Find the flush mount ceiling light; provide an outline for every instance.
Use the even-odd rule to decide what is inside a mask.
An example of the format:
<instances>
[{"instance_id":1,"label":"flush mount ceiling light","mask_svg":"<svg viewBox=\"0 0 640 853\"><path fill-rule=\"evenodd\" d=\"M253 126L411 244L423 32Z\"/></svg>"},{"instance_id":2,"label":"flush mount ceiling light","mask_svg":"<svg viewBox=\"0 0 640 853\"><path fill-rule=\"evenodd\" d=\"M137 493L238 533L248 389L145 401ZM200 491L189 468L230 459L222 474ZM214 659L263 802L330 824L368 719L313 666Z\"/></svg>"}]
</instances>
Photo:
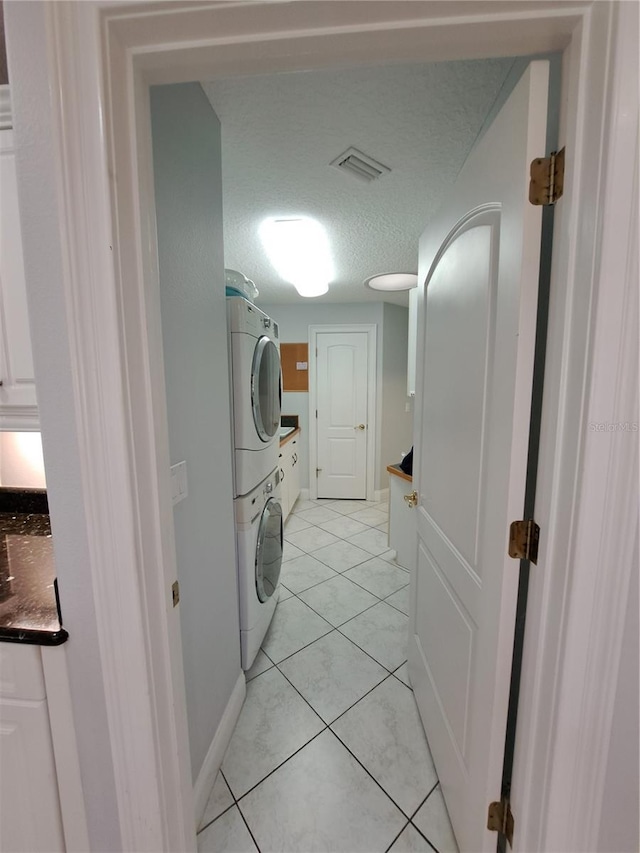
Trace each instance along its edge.
<instances>
[{"instance_id":1,"label":"flush mount ceiling light","mask_svg":"<svg viewBox=\"0 0 640 853\"><path fill-rule=\"evenodd\" d=\"M325 229L317 220L307 217L282 218L265 219L259 229L260 237L270 262L281 277L293 285L301 296L314 297L327 293L329 284L335 275L328 237Z\"/></svg>"},{"instance_id":2,"label":"flush mount ceiling light","mask_svg":"<svg viewBox=\"0 0 640 853\"><path fill-rule=\"evenodd\" d=\"M417 274L411 273L387 273L373 276L365 280L364 285L369 288L380 291L399 291L412 289L417 286L418 280Z\"/></svg>"}]
</instances>

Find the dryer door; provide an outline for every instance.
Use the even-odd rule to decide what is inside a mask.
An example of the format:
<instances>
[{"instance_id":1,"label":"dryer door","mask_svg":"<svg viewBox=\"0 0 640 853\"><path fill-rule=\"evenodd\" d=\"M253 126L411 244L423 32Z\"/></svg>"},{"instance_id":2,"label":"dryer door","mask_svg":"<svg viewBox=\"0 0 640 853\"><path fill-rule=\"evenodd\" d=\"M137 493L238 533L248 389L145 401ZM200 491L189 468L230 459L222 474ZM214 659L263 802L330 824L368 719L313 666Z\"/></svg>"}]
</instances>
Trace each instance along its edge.
<instances>
[{"instance_id":1,"label":"dryer door","mask_svg":"<svg viewBox=\"0 0 640 853\"><path fill-rule=\"evenodd\" d=\"M282 511L280 503L276 498L269 498L266 502L260 520L257 540L255 564L256 591L260 602L265 602L272 596L277 587L281 570L283 547L283 530Z\"/></svg>"},{"instance_id":2,"label":"dryer door","mask_svg":"<svg viewBox=\"0 0 640 853\"><path fill-rule=\"evenodd\" d=\"M262 336L257 342L253 357L251 381L251 396L253 417L256 430L259 437L264 443L271 440L279 429L281 408L280 367L279 353L275 344L266 336Z\"/></svg>"}]
</instances>

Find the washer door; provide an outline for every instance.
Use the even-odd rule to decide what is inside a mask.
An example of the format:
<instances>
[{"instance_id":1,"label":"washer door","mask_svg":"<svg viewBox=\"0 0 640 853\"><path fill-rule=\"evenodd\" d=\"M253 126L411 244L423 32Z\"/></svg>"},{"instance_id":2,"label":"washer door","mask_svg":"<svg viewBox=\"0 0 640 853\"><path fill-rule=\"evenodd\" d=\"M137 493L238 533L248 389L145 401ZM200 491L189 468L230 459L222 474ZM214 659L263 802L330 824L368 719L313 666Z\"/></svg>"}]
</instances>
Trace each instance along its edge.
<instances>
[{"instance_id":1,"label":"washer door","mask_svg":"<svg viewBox=\"0 0 640 853\"><path fill-rule=\"evenodd\" d=\"M269 498L265 504L260 520L259 525L256 549L255 567L256 589L259 601L264 602L268 600L276 590L279 580L282 562L283 542L283 526L281 505L276 498Z\"/></svg>"},{"instance_id":2,"label":"washer door","mask_svg":"<svg viewBox=\"0 0 640 853\"><path fill-rule=\"evenodd\" d=\"M253 417L256 430L259 437L264 443L271 440L280 426L281 402L280 371L280 360L277 346L266 336L262 336L257 342L253 357L251 381L251 397Z\"/></svg>"}]
</instances>

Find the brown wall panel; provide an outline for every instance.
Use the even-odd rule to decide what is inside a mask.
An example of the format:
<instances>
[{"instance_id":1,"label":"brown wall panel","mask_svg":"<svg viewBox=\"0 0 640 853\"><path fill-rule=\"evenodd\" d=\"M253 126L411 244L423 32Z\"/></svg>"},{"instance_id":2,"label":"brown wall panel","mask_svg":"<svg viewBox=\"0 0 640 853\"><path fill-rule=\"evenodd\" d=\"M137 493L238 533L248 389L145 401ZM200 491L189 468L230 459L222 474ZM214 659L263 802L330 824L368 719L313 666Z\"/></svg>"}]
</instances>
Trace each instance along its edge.
<instances>
[{"instance_id":1,"label":"brown wall panel","mask_svg":"<svg viewBox=\"0 0 640 853\"><path fill-rule=\"evenodd\" d=\"M280 350L284 391L308 391L308 343L281 343ZM305 369L298 369L298 364L305 364Z\"/></svg>"}]
</instances>

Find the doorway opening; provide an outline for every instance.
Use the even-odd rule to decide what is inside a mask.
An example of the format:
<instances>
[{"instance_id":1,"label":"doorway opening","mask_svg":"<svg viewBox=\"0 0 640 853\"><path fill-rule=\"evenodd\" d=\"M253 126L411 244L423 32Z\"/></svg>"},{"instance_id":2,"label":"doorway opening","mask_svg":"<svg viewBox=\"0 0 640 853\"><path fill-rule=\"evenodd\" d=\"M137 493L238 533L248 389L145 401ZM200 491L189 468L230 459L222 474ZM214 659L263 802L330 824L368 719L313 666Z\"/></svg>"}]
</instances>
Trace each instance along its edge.
<instances>
[{"instance_id":1,"label":"doorway opening","mask_svg":"<svg viewBox=\"0 0 640 853\"><path fill-rule=\"evenodd\" d=\"M304 19L303 4L286 5L287 22L275 32L272 25L285 6L265 4L249 25L243 5L223 8L205 7L157 11L151 6L131 25L132 9L84 7L82 13L60 8L50 11L56 25L51 36L58 62L48 66L67 109L55 102L61 130L51 130L60 144L62 171L65 180L64 211L76 228L66 243L75 261L66 290L59 286L60 300L71 316L84 318L70 332L72 360L80 380L77 404L85 419L83 437L92 453L79 453L93 496L100 496L100 528L92 522L86 527L96 545L90 565L105 678L110 687L105 703L112 738L103 748L113 762L118 791L131 791L118 828L130 847L184 849L193 843L183 833L181 813L189 794L178 785L176 740L181 738L180 680L170 671L161 567L172 560L158 529L158 517L167 517L156 505L155 447L138 447L139 437L153 441L153 379L146 368L160 355L152 322L145 327L145 305L154 267L148 256L148 208L138 206L136 165L141 165L144 197L146 82L198 78L203 64L219 60L228 70L267 69L280 52L290 67L357 61L369 55L404 58L432 49L438 57L505 52L514 41L530 50L570 48L565 55L569 71L567 134L576 158L573 184L556 221L562 233L559 263L566 276L558 278L560 304L552 334L565 344L556 352L552 404L561 415L545 427L545 471L561 452L565 476L547 486L543 503L570 509L578 498L576 480L582 412L568 389L589 383L592 342L576 288L587 282L587 304L599 287L597 265L591 266L600 243L595 224L581 220L575 204L598 202L609 140L617 137L605 120L613 96L603 88L618 60L608 47L620 41L615 6L571 4L514 11L510 4L498 12L487 5L473 22L463 17L460 4L451 7L451 18L432 27L433 4L420 4L420 26L414 26L417 4L378 4L376 22L356 20L361 4L315 4L329 22L329 31ZM561 785L551 799L532 782L548 780L552 732L541 720L547 704L561 691L557 664L547 665L544 652L561 643L558 627L568 607L561 584L540 571L542 603L560 593L552 624L539 624L537 633L544 647L533 658L546 693L534 696L531 738L523 745L526 755L523 780L529 812L526 838L554 836L540 822L546 804L560 817L566 804L575 821L565 821L567 837L573 836L588 792L567 804ZM564 545L552 519L547 559L564 567ZM101 204L91 205L91 193L75 193L78 155L87 159L82 176ZM87 381L80 353L97 376L106 364L111 381L95 388ZM95 276L84 276L88 246L105 262L94 266ZM121 242L116 268L109 253L113 223ZM108 191L104 164L107 159L122 179ZM104 96L111 134L106 142L99 106ZM75 710L81 723L90 711L81 696L75 696ZM106 441L102 423L129 424ZM15 33L30 42L32 30L23 19ZM241 42L261 45L241 56L236 32ZM68 444L50 414L51 435ZM132 703L128 687L139 686L140 702ZM174 12L184 26L176 43ZM27 91L37 97L36 86L25 73ZM216 26L221 15L238 30ZM154 731L156 739L139 737L141 731ZM42 343L42 352L55 351L53 343ZM141 133L141 147L135 152L136 130ZM98 79L107 79L105 92L99 91ZM44 312L40 310L39 326L45 331ZM136 480L127 475L133 459ZM581 575L576 584L592 583ZM554 711L553 725L563 723ZM390 30L385 15L395 18ZM117 665L127 659L126 671Z\"/></svg>"},{"instance_id":2,"label":"doorway opening","mask_svg":"<svg viewBox=\"0 0 640 853\"><path fill-rule=\"evenodd\" d=\"M369 424L375 424L375 416L376 408L374 391L376 386L375 365L377 359L369 357L374 350L368 341L364 349L368 357L363 361L364 369L363 376L351 383L350 390L343 395L347 399L352 400L355 392L362 386L362 377L366 377L366 385L368 393L365 399L366 418L350 418L358 422L350 425L351 434L348 439L352 440L354 431L367 433ZM309 325L309 340L311 348L310 366L317 377L318 363L325 364L329 361L328 354L329 348L338 342L329 340L330 335L359 335L366 334L371 340L375 339L374 328L365 333L360 332L354 327L351 331L347 331L348 327L330 329ZM309 437L315 445L315 450L312 443L309 450L309 456L312 466L314 461L318 461L318 445L322 440L329 441L326 436L320 437L321 428L328 434L331 424L324 424L320 416L316 419L312 414L323 409L323 398L328 400L331 391L335 390L334 386L336 379L327 381L325 389L321 383L315 385L312 392L317 396L311 398L312 402L310 407L309 430ZM364 486L364 494L357 495L332 493L321 493L323 489L336 489L335 484L320 483L316 484L316 494L311 488L312 497L345 499L356 498L372 498L373 486L373 479L371 475L374 465L375 432L372 428L373 439L364 445L364 454L365 464L360 463L361 487ZM515 66L511 60L505 66L505 75L489 110L489 116L494 112L501 96L506 96L509 86L507 79ZM481 135L487 123L487 116L485 115L474 135L470 145ZM396 378L402 387L404 396L406 396L406 356L405 357L405 373ZM244 264L232 261L238 266L243 268L243 272L247 272L253 277L259 278L251 269L247 270ZM338 374L345 375L345 365L343 361L337 364ZM348 438L342 435L338 437L343 447ZM328 476L336 476L336 471L329 471ZM354 451L351 455L354 459L356 455ZM392 411L391 416L398 418ZM328 405L325 410L331 410ZM385 461L395 461L394 458ZM224 496L218 499L224 501ZM316 464L316 468L323 467ZM364 429L360 430L361 423ZM230 266L229 261L225 265ZM314 425L316 428L314 437ZM224 132L224 121L222 125ZM273 313L271 307L269 312ZM312 423L317 420L317 424ZM323 471L318 471L319 475ZM311 311L307 309L310 315Z\"/></svg>"}]
</instances>

